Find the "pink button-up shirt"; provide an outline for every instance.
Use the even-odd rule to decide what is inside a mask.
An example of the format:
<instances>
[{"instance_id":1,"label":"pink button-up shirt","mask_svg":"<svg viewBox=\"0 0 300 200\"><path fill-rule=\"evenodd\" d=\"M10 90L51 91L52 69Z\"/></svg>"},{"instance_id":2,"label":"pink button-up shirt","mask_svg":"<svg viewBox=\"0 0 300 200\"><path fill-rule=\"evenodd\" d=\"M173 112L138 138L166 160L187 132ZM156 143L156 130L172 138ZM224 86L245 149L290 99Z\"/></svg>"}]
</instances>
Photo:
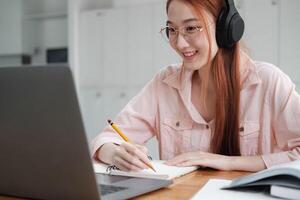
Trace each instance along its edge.
<instances>
[{"instance_id":1,"label":"pink button-up shirt","mask_svg":"<svg viewBox=\"0 0 300 200\"><path fill-rule=\"evenodd\" d=\"M159 145L159 153L161 159L169 159L184 152L199 151L203 151L210 152L210 143L214 127L214 119L210 122L206 122L191 101L191 78L193 72L189 71L181 73L181 65L174 65L166 68L159 73L142 89L138 95L134 97L116 117L115 122L124 133L133 141L140 144L144 144L148 140L153 137L157 138ZM290 78L276 67L267 63L253 61L249 59L245 64L247 69L242 78L242 85L240 101L240 149L243 156L261 155L267 167L277 164L294 160L300 158L300 97L295 90L295 87ZM115 133L111 127L107 126L93 141L92 146L92 150L93 158L96 159L95 154L99 147L105 143L110 142L119 144L123 142L119 135Z\"/></svg>"}]
</instances>

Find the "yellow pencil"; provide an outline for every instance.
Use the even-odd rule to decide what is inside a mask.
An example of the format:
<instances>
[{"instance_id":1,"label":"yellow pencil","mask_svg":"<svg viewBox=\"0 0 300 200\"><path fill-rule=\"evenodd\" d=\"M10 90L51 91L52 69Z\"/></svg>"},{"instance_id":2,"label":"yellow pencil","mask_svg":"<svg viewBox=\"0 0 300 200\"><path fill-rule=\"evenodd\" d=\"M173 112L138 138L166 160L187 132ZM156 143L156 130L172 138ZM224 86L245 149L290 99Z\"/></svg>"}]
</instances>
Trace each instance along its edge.
<instances>
[{"instance_id":1,"label":"yellow pencil","mask_svg":"<svg viewBox=\"0 0 300 200\"><path fill-rule=\"evenodd\" d=\"M116 124L114 124L109 118L107 121L116 132L122 137L124 141L131 143L127 136L118 128ZM144 162L145 164L155 172L156 172L156 171L150 163L146 163Z\"/></svg>"}]
</instances>

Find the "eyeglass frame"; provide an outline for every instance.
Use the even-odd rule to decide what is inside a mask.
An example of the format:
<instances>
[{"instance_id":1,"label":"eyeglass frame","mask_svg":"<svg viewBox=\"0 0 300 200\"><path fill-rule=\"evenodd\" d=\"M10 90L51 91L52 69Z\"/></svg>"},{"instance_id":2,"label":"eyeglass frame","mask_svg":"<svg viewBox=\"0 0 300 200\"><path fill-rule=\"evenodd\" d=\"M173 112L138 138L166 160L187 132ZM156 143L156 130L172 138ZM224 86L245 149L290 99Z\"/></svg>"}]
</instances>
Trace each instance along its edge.
<instances>
[{"instance_id":1,"label":"eyeglass frame","mask_svg":"<svg viewBox=\"0 0 300 200\"><path fill-rule=\"evenodd\" d=\"M193 36L191 35L203 31L203 27L198 25L192 26L191 25L180 27L182 28L174 28L168 25L162 28L161 29L159 33L164 37L164 36L167 37L169 42L174 42L178 40L179 33L180 34L184 37L184 38L189 37ZM175 32L174 39L171 40L170 37L170 33L169 33L166 31L170 28L173 28L174 30ZM192 27L196 28L195 32L188 32L186 29L190 27Z\"/></svg>"}]
</instances>

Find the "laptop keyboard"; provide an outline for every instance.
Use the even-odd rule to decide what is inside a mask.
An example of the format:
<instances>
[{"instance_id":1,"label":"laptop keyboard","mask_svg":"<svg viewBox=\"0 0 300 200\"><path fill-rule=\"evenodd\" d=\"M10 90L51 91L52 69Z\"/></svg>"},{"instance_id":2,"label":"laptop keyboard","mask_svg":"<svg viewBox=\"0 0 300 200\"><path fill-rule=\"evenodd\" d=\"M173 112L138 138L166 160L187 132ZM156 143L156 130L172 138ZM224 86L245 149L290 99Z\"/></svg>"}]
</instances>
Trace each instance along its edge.
<instances>
[{"instance_id":1,"label":"laptop keyboard","mask_svg":"<svg viewBox=\"0 0 300 200\"><path fill-rule=\"evenodd\" d=\"M100 187L101 195L103 195L103 196L108 194L117 192L123 190L128 189L127 187L123 187L111 185L100 184Z\"/></svg>"}]
</instances>

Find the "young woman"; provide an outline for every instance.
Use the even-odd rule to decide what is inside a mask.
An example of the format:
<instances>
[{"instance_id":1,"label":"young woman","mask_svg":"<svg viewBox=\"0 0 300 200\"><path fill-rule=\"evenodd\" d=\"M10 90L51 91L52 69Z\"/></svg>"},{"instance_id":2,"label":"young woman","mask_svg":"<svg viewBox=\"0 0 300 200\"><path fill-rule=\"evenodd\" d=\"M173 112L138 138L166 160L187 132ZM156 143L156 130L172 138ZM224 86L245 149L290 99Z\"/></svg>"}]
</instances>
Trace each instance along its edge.
<instances>
[{"instance_id":1,"label":"young woman","mask_svg":"<svg viewBox=\"0 0 300 200\"><path fill-rule=\"evenodd\" d=\"M185 166L197 165L223 170L235 170L258 171L276 164L287 162L300 158L300 96L296 93L294 85L288 77L276 67L270 64L251 60L241 49L238 41L243 33L243 22L234 8L233 1L215 0L167 0L167 27L162 30L167 36L171 46L182 58L182 64L170 66L158 73L128 105L120 112L115 121L119 127L134 143L125 142L108 126L93 141L93 155L96 160L115 165L123 170L137 170L149 167L144 164L148 162L145 147L140 146L153 137L158 138L160 158L166 160L168 165ZM229 8L229 16L232 20L225 19Z\"/></svg>"}]
</instances>

